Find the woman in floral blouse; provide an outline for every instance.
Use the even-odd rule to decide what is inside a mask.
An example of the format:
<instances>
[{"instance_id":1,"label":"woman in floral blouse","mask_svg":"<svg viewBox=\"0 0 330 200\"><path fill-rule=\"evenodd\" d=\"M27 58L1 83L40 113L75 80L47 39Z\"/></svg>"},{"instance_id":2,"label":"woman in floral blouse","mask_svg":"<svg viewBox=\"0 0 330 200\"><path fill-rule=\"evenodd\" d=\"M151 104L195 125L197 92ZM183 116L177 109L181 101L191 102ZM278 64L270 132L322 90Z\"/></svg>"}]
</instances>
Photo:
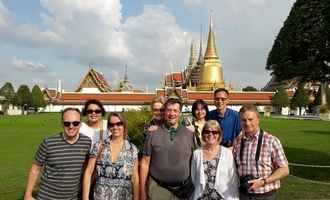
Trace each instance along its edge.
<instances>
[{"instance_id":1,"label":"woman in floral blouse","mask_svg":"<svg viewBox=\"0 0 330 200\"><path fill-rule=\"evenodd\" d=\"M95 200L137 200L139 196L138 162L137 157L138 151L135 145L131 143L126 139L127 131L127 121L120 113L111 113L108 118L108 128L113 135L103 143L96 143L91 152L87 167L84 174L83 187L83 200L89 200L89 190L91 179L94 169L95 169L96 182L93 195Z\"/></svg>"}]
</instances>

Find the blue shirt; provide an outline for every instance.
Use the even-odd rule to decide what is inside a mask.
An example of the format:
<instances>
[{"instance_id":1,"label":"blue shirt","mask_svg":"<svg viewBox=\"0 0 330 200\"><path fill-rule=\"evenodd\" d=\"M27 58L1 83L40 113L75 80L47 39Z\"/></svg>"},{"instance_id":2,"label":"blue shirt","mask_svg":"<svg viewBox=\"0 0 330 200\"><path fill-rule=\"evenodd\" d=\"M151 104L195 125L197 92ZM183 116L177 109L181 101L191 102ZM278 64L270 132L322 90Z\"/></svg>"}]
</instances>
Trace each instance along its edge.
<instances>
[{"instance_id":1,"label":"blue shirt","mask_svg":"<svg viewBox=\"0 0 330 200\"><path fill-rule=\"evenodd\" d=\"M209 112L208 119L215 120L217 120L221 127L223 132L223 137L221 143L222 145L227 146L232 146L234 140L239 133L241 129L240 123L239 114L238 112L228 108L227 107L224 116L224 117L219 116L217 110L212 110L214 111Z\"/></svg>"}]
</instances>

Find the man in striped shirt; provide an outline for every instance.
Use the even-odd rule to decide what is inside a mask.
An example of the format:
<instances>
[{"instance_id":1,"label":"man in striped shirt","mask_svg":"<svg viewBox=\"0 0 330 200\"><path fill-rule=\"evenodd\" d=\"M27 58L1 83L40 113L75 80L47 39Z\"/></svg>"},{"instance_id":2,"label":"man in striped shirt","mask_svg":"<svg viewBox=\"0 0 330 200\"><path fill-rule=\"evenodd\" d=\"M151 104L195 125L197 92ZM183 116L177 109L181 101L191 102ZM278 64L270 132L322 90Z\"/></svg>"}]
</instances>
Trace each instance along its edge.
<instances>
[{"instance_id":1,"label":"man in striped shirt","mask_svg":"<svg viewBox=\"0 0 330 200\"><path fill-rule=\"evenodd\" d=\"M266 132L262 131L259 126L259 113L254 105L245 105L239 110L242 132L236 139L234 143L233 151L238 173L240 177L240 184L244 187L240 187L240 200L272 200L276 199L276 192L280 187L280 180L289 174L288 162L281 144L278 138Z\"/></svg>"},{"instance_id":2,"label":"man in striped shirt","mask_svg":"<svg viewBox=\"0 0 330 200\"><path fill-rule=\"evenodd\" d=\"M32 194L33 189L36 183L41 170L43 168L39 189L37 196L37 199L44 200L75 200L79 198L81 181L85 161L90 149L91 141L88 137L82 134L79 134L80 122L81 115L79 110L75 108L66 108L62 113L63 132L51 137L44 139L37 151L28 176L24 200L29 200L33 199Z\"/></svg>"}]
</instances>

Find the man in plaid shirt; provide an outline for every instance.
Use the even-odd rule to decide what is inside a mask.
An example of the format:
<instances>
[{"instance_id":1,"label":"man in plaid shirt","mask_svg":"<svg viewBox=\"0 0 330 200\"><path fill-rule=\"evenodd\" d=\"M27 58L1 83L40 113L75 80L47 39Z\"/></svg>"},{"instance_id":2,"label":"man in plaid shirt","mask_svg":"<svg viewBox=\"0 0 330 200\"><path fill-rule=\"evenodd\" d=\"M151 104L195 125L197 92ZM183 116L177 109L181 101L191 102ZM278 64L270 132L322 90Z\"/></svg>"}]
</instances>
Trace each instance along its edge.
<instances>
[{"instance_id":1,"label":"man in plaid shirt","mask_svg":"<svg viewBox=\"0 0 330 200\"><path fill-rule=\"evenodd\" d=\"M247 182L248 187L248 191L240 190L240 200L271 200L276 199L276 192L280 187L280 180L289 174L288 162L279 139L272 135L261 130L259 126L259 113L254 105L244 105L239 111L242 130L241 134L235 139L233 150L234 158L236 162L238 173L242 183L242 178L250 174L253 178ZM256 155L259 137L260 135L264 136L260 140L260 150L259 159Z\"/></svg>"}]
</instances>

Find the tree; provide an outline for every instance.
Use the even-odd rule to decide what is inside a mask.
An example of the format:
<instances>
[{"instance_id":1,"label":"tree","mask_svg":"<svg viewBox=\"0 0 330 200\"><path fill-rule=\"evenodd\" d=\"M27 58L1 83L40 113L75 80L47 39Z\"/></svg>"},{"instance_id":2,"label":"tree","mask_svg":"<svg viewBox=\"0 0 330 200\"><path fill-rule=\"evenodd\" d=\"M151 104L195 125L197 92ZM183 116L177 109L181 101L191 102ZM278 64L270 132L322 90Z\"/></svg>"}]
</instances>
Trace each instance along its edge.
<instances>
[{"instance_id":1,"label":"tree","mask_svg":"<svg viewBox=\"0 0 330 200\"><path fill-rule=\"evenodd\" d=\"M288 17L285 22L278 35L269 54L267 61L266 69L271 71L279 80L286 80L298 77L302 79L302 81L321 81L322 105L326 103L326 99L325 90L330 79L330 11L330 0L297 0L293 6Z\"/></svg>"},{"instance_id":2,"label":"tree","mask_svg":"<svg viewBox=\"0 0 330 200\"><path fill-rule=\"evenodd\" d=\"M9 82L6 82L0 90L0 96L4 96L6 98L7 102L12 103L13 103L14 97L15 97L15 93L13 85Z\"/></svg>"},{"instance_id":3,"label":"tree","mask_svg":"<svg viewBox=\"0 0 330 200\"><path fill-rule=\"evenodd\" d=\"M299 108L299 115L301 115L301 113L302 107L306 107L309 103L309 99L306 90L304 89L304 85L306 84L301 83L300 85L299 83L297 90L296 90L294 95L292 99L291 100L291 107L294 108Z\"/></svg>"},{"instance_id":4,"label":"tree","mask_svg":"<svg viewBox=\"0 0 330 200\"><path fill-rule=\"evenodd\" d=\"M32 100L31 93L28 86L26 85L21 85L18 89L14 99L14 104L21 107L22 109L22 113L24 113L24 112L27 108L31 106Z\"/></svg>"},{"instance_id":5,"label":"tree","mask_svg":"<svg viewBox=\"0 0 330 200\"><path fill-rule=\"evenodd\" d=\"M281 112L282 107L286 107L289 106L290 102L288 95L285 89L281 86L282 87L277 88L277 90L272 99L272 105L276 107L279 112Z\"/></svg>"},{"instance_id":6,"label":"tree","mask_svg":"<svg viewBox=\"0 0 330 200\"><path fill-rule=\"evenodd\" d=\"M248 86L244 88L243 87L242 91L258 91L255 87L251 86Z\"/></svg>"},{"instance_id":7,"label":"tree","mask_svg":"<svg viewBox=\"0 0 330 200\"><path fill-rule=\"evenodd\" d=\"M35 85L32 90L32 99L31 106L34 107L35 111L38 111L38 108L43 107L47 106L46 105L46 102L44 98L41 90L39 86L37 85Z\"/></svg>"}]
</instances>

